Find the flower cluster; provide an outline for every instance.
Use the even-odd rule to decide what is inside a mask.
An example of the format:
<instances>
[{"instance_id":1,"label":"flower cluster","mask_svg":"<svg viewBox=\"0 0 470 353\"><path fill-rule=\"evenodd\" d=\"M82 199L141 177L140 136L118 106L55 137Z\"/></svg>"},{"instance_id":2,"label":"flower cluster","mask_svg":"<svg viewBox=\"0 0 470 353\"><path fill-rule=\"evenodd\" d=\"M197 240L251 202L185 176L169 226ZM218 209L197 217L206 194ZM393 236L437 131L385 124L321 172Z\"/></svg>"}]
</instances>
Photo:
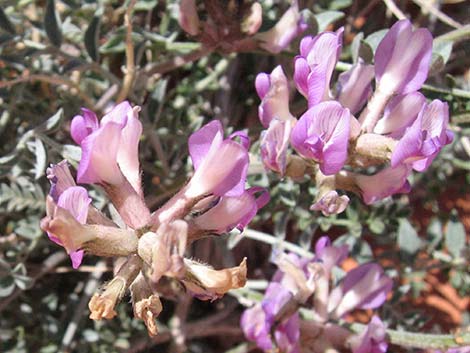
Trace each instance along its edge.
<instances>
[{"instance_id":1,"label":"flower cluster","mask_svg":"<svg viewBox=\"0 0 470 353\"><path fill-rule=\"evenodd\" d=\"M184 257L186 246L201 237L225 233L235 228L242 230L269 200L266 190L259 188L245 188L246 178L249 161L248 157L249 139L245 132L237 132L225 138L220 121L212 121L189 137L189 151L195 170L194 174L187 184L159 209L152 213L144 202L138 155L138 146L142 131L142 125L138 118L139 107L133 107L126 101L116 106L99 121L94 112L85 109L71 121L71 135L75 142L80 145L82 154L75 181L66 161L52 166L46 171L52 186L47 201L47 215L41 222L41 227L55 243L63 246L71 258L73 267L79 267L85 252L99 256L126 257L113 279L105 285L101 292L94 295L89 304L92 319L111 318L116 315L115 305L130 288L135 316L145 321L150 335L156 335L155 319L162 309L158 292L153 290L164 284L159 280L165 277L177 280L193 295L203 300L215 300L231 289L243 286L246 280L246 260L236 267L219 270ZM104 189L120 216L124 227L120 227L93 206L86 189L76 184L97 184Z\"/></svg>"},{"instance_id":2,"label":"flower cluster","mask_svg":"<svg viewBox=\"0 0 470 353\"><path fill-rule=\"evenodd\" d=\"M361 334L353 334L344 328L330 322L343 318L349 313L358 309L375 309L381 306L386 300L393 283L380 266L374 263L363 264L350 271L339 281L333 282L333 268L339 265L348 255L347 245L339 246L332 245L328 237L322 237L317 241L314 258L309 259L301 258L294 254L280 254L276 261L278 269L268 286L262 301L244 312L241 319L241 325L247 338L252 341L256 342L257 346L267 352L277 350L288 353L299 352L323 352L333 349L340 350L345 347L351 349L353 353L386 352L387 347L385 327L378 317L374 316ZM313 309L308 320L300 320L299 307L309 304Z\"/></svg>"},{"instance_id":3,"label":"flower cluster","mask_svg":"<svg viewBox=\"0 0 470 353\"><path fill-rule=\"evenodd\" d=\"M255 84L261 102L259 106L259 119L266 129L260 137L261 159L267 168L283 176L302 178L305 173L314 175L319 192L311 209L321 211L326 215L343 212L349 201L348 196L338 194L337 190L349 191L360 195L368 205L393 194L407 192L411 189L407 179L413 169L420 172L426 170L442 148L453 140L452 132L448 128L449 115L447 104L438 100L427 102L424 96L418 92L427 77L432 53L432 37L429 31L423 28L414 30L409 20L401 20L394 24L379 44L375 54L375 65L364 63L361 59L339 77L336 92L330 89L332 76L341 52L343 30L322 33L314 37L307 36L300 42L300 54L295 58L293 80L297 89L306 99L307 109L298 119L289 111L289 82L281 67L276 67L270 74L258 73ZM289 144L295 150L296 154L289 152ZM375 76L375 91L372 84Z\"/></svg>"}]
</instances>

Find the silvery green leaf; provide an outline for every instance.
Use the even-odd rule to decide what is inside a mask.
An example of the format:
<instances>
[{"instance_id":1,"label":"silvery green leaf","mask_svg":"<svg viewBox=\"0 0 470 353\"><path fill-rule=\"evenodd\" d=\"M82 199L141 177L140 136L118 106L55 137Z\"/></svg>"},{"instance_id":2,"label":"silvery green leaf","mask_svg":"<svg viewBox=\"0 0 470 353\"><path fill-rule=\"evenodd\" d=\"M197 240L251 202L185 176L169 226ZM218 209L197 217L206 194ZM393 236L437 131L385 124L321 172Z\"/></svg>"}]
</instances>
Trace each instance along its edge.
<instances>
[{"instance_id":1,"label":"silvery green leaf","mask_svg":"<svg viewBox=\"0 0 470 353\"><path fill-rule=\"evenodd\" d=\"M35 178L36 180L43 176L46 168L47 166L47 157L46 150L42 141L38 138L36 138L35 141L35 155L36 159L34 168L35 172Z\"/></svg>"},{"instance_id":2,"label":"silvery green leaf","mask_svg":"<svg viewBox=\"0 0 470 353\"><path fill-rule=\"evenodd\" d=\"M412 256L419 250L423 244L416 231L406 218L402 218L399 220L398 237L398 243L399 249L407 255Z\"/></svg>"},{"instance_id":3,"label":"silvery green leaf","mask_svg":"<svg viewBox=\"0 0 470 353\"><path fill-rule=\"evenodd\" d=\"M352 57L354 63L357 63L359 57L359 53L361 45L361 41L363 40L364 36L363 32L359 32L361 33L356 34L351 44L351 49L350 47Z\"/></svg>"},{"instance_id":4,"label":"silvery green leaf","mask_svg":"<svg viewBox=\"0 0 470 353\"><path fill-rule=\"evenodd\" d=\"M62 34L60 26L60 21L55 9L55 0L47 0L44 21L44 27L47 35L49 39L54 46L60 47L62 40Z\"/></svg>"},{"instance_id":5,"label":"silvery green leaf","mask_svg":"<svg viewBox=\"0 0 470 353\"><path fill-rule=\"evenodd\" d=\"M331 24L345 16L344 15L344 13L339 11L326 11L315 15L315 18L317 22L318 32L321 32L325 30Z\"/></svg>"},{"instance_id":6,"label":"silvery green leaf","mask_svg":"<svg viewBox=\"0 0 470 353\"><path fill-rule=\"evenodd\" d=\"M98 51L99 41L100 28L101 16L95 15L91 21L85 33L84 38L84 42L86 50L93 61L99 61L99 49Z\"/></svg>"},{"instance_id":7,"label":"silvery green leaf","mask_svg":"<svg viewBox=\"0 0 470 353\"><path fill-rule=\"evenodd\" d=\"M461 257L461 253L465 246L466 239L465 234L465 229L462 223L456 218L450 220L447 224L445 235L445 244L447 248L454 258Z\"/></svg>"},{"instance_id":8,"label":"silvery green leaf","mask_svg":"<svg viewBox=\"0 0 470 353\"><path fill-rule=\"evenodd\" d=\"M12 277L6 277L4 278L0 278L0 297L7 297L12 294L16 286L15 287L15 283Z\"/></svg>"},{"instance_id":9,"label":"silvery green leaf","mask_svg":"<svg viewBox=\"0 0 470 353\"><path fill-rule=\"evenodd\" d=\"M0 28L13 35L17 34L15 28L9 19L7 15L1 7L0 8Z\"/></svg>"}]
</instances>

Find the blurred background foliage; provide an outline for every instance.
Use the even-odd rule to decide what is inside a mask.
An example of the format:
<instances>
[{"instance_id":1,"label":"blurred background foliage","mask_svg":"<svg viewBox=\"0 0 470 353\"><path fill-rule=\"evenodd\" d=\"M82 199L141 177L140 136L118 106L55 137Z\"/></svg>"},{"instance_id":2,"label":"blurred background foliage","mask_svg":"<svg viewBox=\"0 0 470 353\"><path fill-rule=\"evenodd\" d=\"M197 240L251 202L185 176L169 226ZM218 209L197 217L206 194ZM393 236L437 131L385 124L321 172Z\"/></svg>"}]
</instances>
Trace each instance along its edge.
<instances>
[{"instance_id":1,"label":"blurred background foliage","mask_svg":"<svg viewBox=\"0 0 470 353\"><path fill-rule=\"evenodd\" d=\"M316 189L308 183L283 180L265 171L257 158L257 140L262 127L257 118L258 99L254 87L254 79L259 72L269 72L280 63L290 76L297 45L277 56L265 52L231 53L206 52L179 28L177 1L138 0L132 18L136 77L127 99L142 107L141 118L145 128L140 147L145 193L151 209L156 209L186 181L191 169L187 156L187 137L209 119L220 119L228 130L248 129L253 143L249 184L270 187L272 201L258 215L251 226L267 235L275 249L282 248L285 240L309 250L319 235L326 234L352 248L352 258L346 263L379 261L395 281L394 296L382 309L381 316L391 327L417 331L444 332L469 323L470 286L468 233L470 229L470 81L469 3L464 1L392 0L345 0L299 1L316 16L310 32L345 26L344 48L337 74L358 57L371 61L378 40L398 16L405 14L418 26L429 27L435 38L432 72L423 91L427 97L447 100L451 109L451 127L456 135L455 143L445 148L426 173L414 174L411 193L366 206L356 197L343 215L327 217L308 211ZM70 120L83 106L102 113L121 94L126 62L126 2L107 0L0 0L0 352L181 352L174 329L182 320L187 352L247 351L238 322L242 307L231 295L213 303L169 300L159 320L161 334L154 340L148 339L144 326L133 319L129 306L120 305L118 317L110 321L95 322L88 319L87 301L100 284L111 277L113 262L88 256L78 271L72 270L64 250L48 240L38 226L45 212L45 196L50 188L44 172L47 166L66 158L76 167L80 152L69 136ZM249 265L249 277L254 280L268 280L275 269L270 263L271 247L248 231L244 236L233 234L216 239L202 240L192 246L192 254L218 267L232 266L246 255ZM289 6L287 1L263 0L263 29L271 27ZM97 187L91 193L95 204L111 215L115 212ZM306 107L301 96L295 96L290 109L298 117ZM356 316L356 320L367 322L368 316ZM240 7L244 1L227 1Z\"/></svg>"}]
</instances>

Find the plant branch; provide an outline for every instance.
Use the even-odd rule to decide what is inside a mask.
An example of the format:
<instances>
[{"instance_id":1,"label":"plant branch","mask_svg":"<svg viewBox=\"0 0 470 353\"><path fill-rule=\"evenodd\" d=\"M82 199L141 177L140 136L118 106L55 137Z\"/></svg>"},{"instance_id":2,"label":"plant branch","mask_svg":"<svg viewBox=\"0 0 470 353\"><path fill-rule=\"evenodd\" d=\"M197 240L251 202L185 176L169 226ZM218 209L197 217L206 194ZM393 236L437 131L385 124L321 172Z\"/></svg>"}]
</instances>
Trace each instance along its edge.
<instances>
[{"instance_id":1,"label":"plant branch","mask_svg":"<svg viewBox=\"0 0 470 353\"><path fill-rule=\"evenodd\" d=\"M132 38L133 27L132 26L132 12L137 0L131 0L127 8L124 18L124 23L126 27L126 50L125 48L126 56L126 63L125 74L122 86L120 91L116 100L118 104L119 103L127 98L132 88L136 72L135 64L134 49Z\"/></svg>"}]
</instances>

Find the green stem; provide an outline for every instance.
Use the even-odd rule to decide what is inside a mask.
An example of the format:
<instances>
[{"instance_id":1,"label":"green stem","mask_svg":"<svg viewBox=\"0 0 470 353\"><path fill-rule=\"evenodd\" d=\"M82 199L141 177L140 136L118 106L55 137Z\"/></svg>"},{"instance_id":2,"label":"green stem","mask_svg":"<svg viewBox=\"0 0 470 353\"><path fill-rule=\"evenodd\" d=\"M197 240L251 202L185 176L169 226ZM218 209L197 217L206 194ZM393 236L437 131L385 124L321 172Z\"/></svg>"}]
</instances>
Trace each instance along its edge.
<instances>
[{"instance_id":1,"label":"green stem","mask_svg":"<svg viewBox=\"0 0 470 353\"><path fill-rule=\"evenodd\" d=\"M390 339L390 343L402 346L403 347L427 349L441 349L456 348L468 345L470 344L470 333L454 334L456 335L446 334L438 334L416 333L400 331L390 329L386 329L387 333ZM348 326L353 332L360 333L365 329L366 325L365 325L355 323Z\"/></svg>"},{"instance_id":2,"label":"green stem","mask_svg":"<svg viewBox=\"0 0 470 353\"><path fill-rule=\"evenodd\" d=\"M464 41L470 39L470 25L466 25L466 26L459 28L442 35L437 37L434 39L434 43L443 42L447 42L449 41L455 43L462 41Z\"/></svg>"}]
</instances>

